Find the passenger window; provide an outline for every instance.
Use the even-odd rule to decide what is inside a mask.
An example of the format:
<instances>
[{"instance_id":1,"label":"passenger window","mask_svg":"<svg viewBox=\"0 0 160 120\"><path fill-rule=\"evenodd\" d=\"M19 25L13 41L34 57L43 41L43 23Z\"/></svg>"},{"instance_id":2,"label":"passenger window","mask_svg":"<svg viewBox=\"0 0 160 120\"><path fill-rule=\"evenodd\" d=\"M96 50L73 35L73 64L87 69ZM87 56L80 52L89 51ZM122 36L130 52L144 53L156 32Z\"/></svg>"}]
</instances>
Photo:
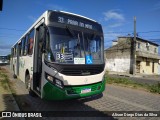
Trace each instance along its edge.
<instances>
[{"instance_id":1,"label":"passenger window","mask_svg":"<svg viewBox=\"0 0 160 120\"><path fill-rule=\"evenodd\" d=\"M28 36L27 34L25 41L25 46L24 51L24 55L27 55L28 51Z\"/></svg>"},{"instance_id":2,"label":"passenger window","mask_svg":"<svg viewBox=\"0 0 160 120\"><path fill-rule=\"evenodd\" d=\"M14 55L16 58L17 52L17 45L15 45L14 48Z\"/></svg>"},{"instance_id":3,"label":"passenger window","mask_svg":"<svg viewBox=\"0 0 160 120\"><path fill-rule=\"evenodd\" d=\"M22 57L24 55L24 51L25 45L24 47L25 43L25 38L23 38L21 42L22 43L21 46L21 53Z\"/></svg>"},{"instance_id":4,"label":"passenger window","mask_svg":"<svg viewBox=\"0 0 160 120\"><path fill-rule=\"evenodd\" d=\"M28 50L29 48L28 53L30 55L32 55L33 51L33 47L34 39L34 31L33 29L29 35L29 39L28 43L29 41L28 46L29 47Z\"/></svg>"},{"instance_id":5,"label":"passenger window","mask_svg":"<svg viewBox=\"0 0 160 120\"><path fill-rule=\"evenodd\" d=\"M19 52L19 56L21 56L22 43L21 41L18 45Z\"/></svg>"}]
</instances>

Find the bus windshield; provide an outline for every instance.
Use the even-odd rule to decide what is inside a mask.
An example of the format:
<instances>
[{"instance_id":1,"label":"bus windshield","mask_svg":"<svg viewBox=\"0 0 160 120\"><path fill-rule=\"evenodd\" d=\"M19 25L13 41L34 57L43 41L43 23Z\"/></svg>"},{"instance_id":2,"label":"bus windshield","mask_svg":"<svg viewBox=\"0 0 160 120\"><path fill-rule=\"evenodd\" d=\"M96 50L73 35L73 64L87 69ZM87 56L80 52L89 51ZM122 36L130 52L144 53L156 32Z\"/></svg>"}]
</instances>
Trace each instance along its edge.
<instances>
[{"instance_id":1,"label":"bus windshield","mask_svg":"<svg viewBox=\"0 0 160 120\"><path fill-rule=\"evenodd\" d=\"M48 44L49 48L46 56L47 61L62 64L103 64L103 37L94 33L90 33L74 30L69 29L67 28L49 27L49 40Z\"/></svg>"}]
</instances>

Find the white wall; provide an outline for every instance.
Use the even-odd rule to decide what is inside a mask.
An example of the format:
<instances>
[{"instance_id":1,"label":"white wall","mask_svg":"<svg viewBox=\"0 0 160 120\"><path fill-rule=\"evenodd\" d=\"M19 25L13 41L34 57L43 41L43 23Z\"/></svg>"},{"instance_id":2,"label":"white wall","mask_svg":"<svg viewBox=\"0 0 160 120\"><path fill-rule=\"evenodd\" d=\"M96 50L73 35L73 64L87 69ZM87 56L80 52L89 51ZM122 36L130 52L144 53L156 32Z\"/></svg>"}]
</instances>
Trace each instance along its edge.
<instances>
[{"instance_id":1,"label":"white wall","mask_svg":"<svg viewBox=\"0 0 160 120\"><path fill-rule=\"evenodd\" d=\"M125 72L129 73L130 69L130 59L126 58L120 58L122 59L118 58L114 58L116 59L106 59L106 70L109 71L121 72Z\"/></svg>"}]
</instances>

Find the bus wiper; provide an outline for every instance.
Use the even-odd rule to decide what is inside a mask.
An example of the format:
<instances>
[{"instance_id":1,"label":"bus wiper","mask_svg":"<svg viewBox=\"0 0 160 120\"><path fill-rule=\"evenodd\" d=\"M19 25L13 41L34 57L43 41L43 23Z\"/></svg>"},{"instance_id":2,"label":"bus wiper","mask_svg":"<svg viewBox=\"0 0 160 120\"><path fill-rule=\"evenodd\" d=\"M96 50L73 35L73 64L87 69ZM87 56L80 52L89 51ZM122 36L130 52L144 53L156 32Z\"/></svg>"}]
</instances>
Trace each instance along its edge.
<instances>
[{"instance_id":1,"label":"bus wiper","mask_svg":"<svg viewBox=\"0 0 160 120\"><path fill-rule=\"evenodd\" d=\"M96 37L96 33L94 32L91 36L91 40L92 40Z\"/></svg>"},{"instance_id":2,"label":"bus wiper","mask_svg":"<svg viewBox=\"0 0 160 120\"><path fill-rule=\"evenodd\" d=\"M75 34L74 34L73 30L71 30L67 25L66 27L67 31L71 37L76 38Z\"/></svg>"}]
</instances>

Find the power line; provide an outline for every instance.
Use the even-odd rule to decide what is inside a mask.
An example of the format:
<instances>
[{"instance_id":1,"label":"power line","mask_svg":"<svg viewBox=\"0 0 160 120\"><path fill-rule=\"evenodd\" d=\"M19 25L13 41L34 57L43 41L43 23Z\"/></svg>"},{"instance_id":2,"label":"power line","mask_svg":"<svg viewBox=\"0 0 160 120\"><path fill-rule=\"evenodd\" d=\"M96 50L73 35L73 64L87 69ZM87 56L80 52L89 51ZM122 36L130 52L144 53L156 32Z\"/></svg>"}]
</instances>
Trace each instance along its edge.
<instances>
[{"instance_id":1,"label":"power line","mask_svg":"<svg viewBox=\"0 0 160 120\"><path fill-rule=\"evenodd\" d=\"M107 32L104 34L116 33L130 33L134 31L123 32L120 32L114 31L116 32Z\"/></svg>"},{"instance_id":2,"label":"power line","mask_svg":"<svg viewBox=\"0 0 160 120\"><path fill-rule=\"evenodd\" d=\"M113 32L106 32L106 34L115 33L132 33L133 35L133 31L129 31L121 32L115 31ZM137 33L153 33L160 32L160 31L140 31L138 32L137 30Z\"/></svg>"},{"instance_id":3,"label":"power line","mask_svg":"<svg viewBox=\"0 0 160 120\"><path fill-rule=\"evenodd\" d=\"M121 31L123 32L117 31L113 31L115 32L107 32L104 34L117 33L133 33L133 31L123 31L125 32ZM25 30L12 28L8 28L0 27L0 29L10 30L19 31L27 31ZM160 31L141 31L139 32L136 33L147 33L160 32Z\"/></svg>"},{"instance_id":4,"label":"power line","mask_svg":"<svg viewBox=\"0 0 160 120\"><path fill-rule=\"evenodd\" d=\"M137 32L140 33L151 33L156 32L160 32L160 31L146 31L144 32Z\"/></svg>"}]
</instances>

